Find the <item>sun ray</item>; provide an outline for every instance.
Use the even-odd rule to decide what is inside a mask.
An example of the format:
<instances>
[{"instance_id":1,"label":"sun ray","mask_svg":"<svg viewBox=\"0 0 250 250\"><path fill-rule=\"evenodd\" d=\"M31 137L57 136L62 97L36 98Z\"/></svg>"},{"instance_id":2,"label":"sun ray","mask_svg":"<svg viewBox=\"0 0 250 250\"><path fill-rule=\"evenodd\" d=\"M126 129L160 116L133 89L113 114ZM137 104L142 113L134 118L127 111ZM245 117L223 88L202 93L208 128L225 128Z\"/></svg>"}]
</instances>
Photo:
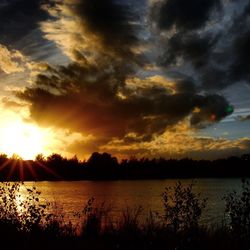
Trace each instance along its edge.
<instances>
[{"instance_id":1,"label":"sun ray","mask_svg":"<svg viewBox=\"0 0 250 250\"><path fill-rule=\"evenodd\" d=\"M51 174L58 179L64 180L63 179L63 178L54 171L53 170L49 168L45 165L39 162L36 163L41 167L47 172Z\"/></svg>"},{"instance_id":2,"label":"sun ray","mask_svg":"<svg viewBox=\"0 0 250 250\"><path fill-rule=\"evenodd\" d=\"M18 162L19 177L20 181L24 181L24 176L25 178L24 173L24 167L23 160L19 161Z\"/></svg>"},{"instance_id":3,"label":"sun ray","mask_svg":"<svg viewBox=\"0 0 250 250\"><path fill-rule=\"evenodd\" d=\"M5 168L7 167L10 162L10 160L8 159L1 165L0 166L0 171L1 171Z\"/></svg>"},{"instance_id":4,"label":"sun ray","mask_svg":"<svg viewBox=\"0 0 250 250\"><path fill-rule=\"evenodd\" d=\"M30 163L29 161L25 161L25 164L28 170L31 174L32 178L35 178L33 179L38 180L38 177L33 167Z\"/></svg>"},{"instance_id":5,"label":"sun ray","mask_svg":"<svg viewBox=\"0 0 250 250\"><path fill-rule=\"evenodd\" d=\"M16 168L17 162L17 160L12 160L11 163L9 171L8 170L7 180L11 179L11 177L12 177L14 172Z\"/></svg>"}]
</instances>

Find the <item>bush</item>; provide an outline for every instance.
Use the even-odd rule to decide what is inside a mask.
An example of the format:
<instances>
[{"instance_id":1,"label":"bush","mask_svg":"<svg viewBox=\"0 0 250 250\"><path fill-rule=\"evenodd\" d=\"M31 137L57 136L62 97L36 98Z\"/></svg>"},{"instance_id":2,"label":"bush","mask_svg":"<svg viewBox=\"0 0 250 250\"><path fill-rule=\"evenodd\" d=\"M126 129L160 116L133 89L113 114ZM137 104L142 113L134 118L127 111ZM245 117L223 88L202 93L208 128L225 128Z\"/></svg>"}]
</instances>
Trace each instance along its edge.
<instances>
[{"instance_id":1,"label":"bush","mask_svg":"<svg viewBox=\"0 0 250 250\"><path fill-rule=\"evenodd\" d=\"M34 187L31 189L27 188L23 185L26 188L27 194L24 199L21 195L20 187L21 189L21 183L14 183L4 182L6 183L1 183L0 188L0 224L3 225L3 224L15 227L19 231L26 231L28 232L35 229L41 224L44 219L46 220L46 216L45 210L48 204L42 204L39 198L40 192Z\"/></svg>"},{"instance_id":2,"label":"bush","mask_svg":"<svg viewBox=\"0 0 250 250\"><path fill-rule=\"evenodd\" d=\"M229 221L230 229L233 233L241 238L245 237L246 238L250 236L250 186L249 182L243 179L242 181L242 185L240 194L239 194L235 191L232 192L225 196L224 199L226 203L225 213L229 216Z\"/></svg>"},{"instance_id":3,"label":"bush","mask_svg":"<svg viewBox=\"0 0 250 250\"><path fill-rule=\"evenodd\" d=\"M173 187L165 187L165 191L162 195L165 213L164 216L165 221L168 227L173 229L176 232L181 230L185 230L198 227L198 223L203 209L205 208L207 199L200 199L200 193L196 194L193 191L193 183L185 187L180 182L176 182L178 183Z\"/></svg>"}]
</instances>

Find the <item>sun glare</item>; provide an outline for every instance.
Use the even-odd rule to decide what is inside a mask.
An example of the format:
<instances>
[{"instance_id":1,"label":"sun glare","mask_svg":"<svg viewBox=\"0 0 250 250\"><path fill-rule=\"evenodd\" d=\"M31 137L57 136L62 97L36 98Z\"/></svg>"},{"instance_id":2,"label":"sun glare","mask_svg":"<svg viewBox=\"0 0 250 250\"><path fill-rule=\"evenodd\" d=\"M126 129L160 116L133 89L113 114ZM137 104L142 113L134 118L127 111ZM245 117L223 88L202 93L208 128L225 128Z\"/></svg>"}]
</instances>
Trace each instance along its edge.
<instances>
[{"instance_id":1,"label":"sun glare","mask_svg":"<svg viewBox=\"0 0 250 250\"><path fill-rule=\"evenodd\" d=\"M9 122L5 124L1 127L0 132L0 152L7 154L9 156L16 154L26 160L30 159L34 159L37 154L44 152L45 147L46 143L46 137L43 131L38 127L34 125L22 122L17 120L18 121Z\"/></svg>"}]
</instances>

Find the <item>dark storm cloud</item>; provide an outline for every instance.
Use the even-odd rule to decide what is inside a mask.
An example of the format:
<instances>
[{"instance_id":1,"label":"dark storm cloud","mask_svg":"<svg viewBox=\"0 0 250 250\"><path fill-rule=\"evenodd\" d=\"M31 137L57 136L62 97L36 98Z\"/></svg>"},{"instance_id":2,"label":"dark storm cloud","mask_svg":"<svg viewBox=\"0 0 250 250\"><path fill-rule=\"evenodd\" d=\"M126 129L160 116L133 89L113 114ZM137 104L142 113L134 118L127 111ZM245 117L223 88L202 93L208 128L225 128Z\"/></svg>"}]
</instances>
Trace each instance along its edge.
<instances>
[{"instance_id":1,"label":"dark storm cloud","mask_svg":"<svg viewBox=\"0 0 250 250\"><path fill-rule=\"evenodd\" d=\"M229 68L230 76L231 81L245 81L250 83L250 57L249 59L250 50L249 46L250 40L250 0L246 0L247 3L241 14L233 19L233 24L229 31L232 36L232 41L231 50L233 55L231 64Z\"/></svg>"},{"instance_id":2,"label":"dark storm cloud","mask_svg":"<svg viewBox=\"0 0 250 250\"><path fill-rule=\"evenodd\" d=\"M165 131L166 127L175 124L191 114L192 125L198 127L201 125L218 121L228 114L222 110L227 108L228 104L224 98L218 95L206 96L199 95L190 91L190 87L185 90L185 81L180 81L177 85L181 91L171 95L165 88L157 88L150 86L143 88L138 87L132 91L128 90L125 82L127 74L123 64L119 65L112 69L106 65L94 65L88 64L82 65L74 63L66 67L52 68L45 74L38 76L36 83L33 87L27 87L25 91L18 93L18 97L31 104L30 109L32 119L46 126L54 126L72 129L71 130L108 138L117 137L123 137L129 133L135 133L143 138L156 134L161 134ZM199 115L193 112L195 108L199 108ZM214 120L210 119L211 115L217 116Z\"/></svg>"},{"instance_id":3,"label":"dark storm cloud","mask_svg":"<svg viewBox=\"0 0 250 250\"><path fill-rule=\"evenodd\" d=\"M229 76L229 72L224 70L219 69L211 65L207 65L204 69L203 67L201 78L202 86L205 90L212 90L216 89L220 90L230 85Z\"/></svg>"},{"instance_id":4,"label":"dark storm cloud","mask_svg":"<svg viewBox=\"0 0 250 250\"><path fill-rule=\"evenodd\" d=\"M233 62L230 68L230 76L234 81L245 80L249 83L250 83L250 56L249 58L250 52L250 27L247 32L240 34L239 35L235 40L233 44L233 50L235 57Z\"/></svg>"},{"instance_id":5,"label":"dark storm cloud","mask_svg":"<svg viewBox=\"0 0 250 250\"><path fill-rule=\"evenodd\" d=\"M131 52L131 46L137 45L138 39L137 35L140 29L139 24L140 20L139 16L132 8L127 1L122 1L108 0L104 1L94 0L80 0L72 11L80 18L84 30L97 36L100 40L105 49L110 50L117 55L121 55L127 58L135 56Z\"/></svg>"},{"instance_id":6,"label":"dark storm cloud","mask_svg":"<svg viewBox=\"0 0 250 250\"><path fill-rule=\"evenodd\" d=\"M213 10L220 7L220 0L188 0L190 1L182 0L165 0L158 3L153 7L153 16L157 23L160 29L168 30L174 27L178 30L184 31L196 29L203 27L205 23L209 20L210 15Z\"/></svg>"},{"instance_id":7,"label":"dark storm cloud","mask_svg":"<svg viewBox=\"0 0 250 250\"><path fill-rule=\"evenodd\" d=\"M181 71L183 66L191 65L193 75L196 80L196 84L200 89L205 91L220 90L225 88L240 81L244 81L250 84L250 51L249 47L250 41L250 1L227 2L219 1L201 1L197 0L191 1L173 0L169 0L158 3L154 5L153 17L160 31L167 31L168 35L161 38L160 42L164 52L160 56L160 65L167 69L172 65ZM217 22L214 22L213 17L214 10L220 10Z\"/></svg>"},{"instance_id":8,"label":"dark storm cloud","mask_svg":"<svg viewBox=\"0 0 250 250\"><path fill-rule=\"evenodd\" d=\"M30 117L41 125L65 128L82 133L95 135L98 141L100 137L103 144L109 141L114 137L122 138L128 142L150 141L154 135L163 134L168 126L172 126L187 117L191 117L191 123L193 127L199 128L220 120L230 113L226 112L229 103L221 95L213 95L199 94L196 84L192 78L180 77L173 83L174 93L164 86L151 83L141 86L139 81L137 85L132 87L125 81L131 77L137 77L135 66L139 68L143 65L144 59L133 52L133 48L144 43L140 33L139 17L128 2L109 0L105 1L89 0L81 0L69 8L80 20L80 28L83 36L95 36L94 42L98 42L94 58L89 59L79 52L75 58L75 62L67 66L49 67L47 71L42 74L38 75L34 85L16 94L20 98L30 104ZM216 42L216 35L211 40L209 34L201 36L190 31L188 37L183 33L178 33L168 42L171 49L170 55L172 63L179 57L183 60L190 60L199 67L204 64L204 58L209 58L209 52ZM199 13L185 28L196 28L201 26L197 22L205 23L216 2L209 3L205 0L206 11L201 12L206 16L202 19ZM184 19L179 21L174 20L175 25L180 25ZM191 1L192 7L197 1ZM182 1L177 1L179 8ZM102 50L97 49L101 43ZM172 50L177 54L171 54ZM145 81L142 76L141 82Z\"/></svg>"},{"instance_id":9,"label":"dark storm cloud","mask_svg":"<svg viewBox=\"0 0 250 250\"><path fill-rule=\"evenodd\" d=\"M175 82L176 86L176 89L178 93L188 93L192 94L196 93L196 87L194 83L194 80L191 78L186 77L186 78L179 80Z\"/></svg>"},{"instance_id":10,"label":"dark storm cloud","mask_svg":"<svg viewBox=\"0 0 250 250\"><path fill-rule=\"evenodd\" d=\"M162 58L161 59L162 65L168 66L171 65L176 65L178 62L178 60L182 60L189 61L197 68L199 68L206 64L209 59L211 50L216 43L217 37L213 38L213 34L206 35L205 37L201 37L199 34L193 33L185 34L187 33L177 33L166 41L166 49Z\"/></svg>"},{"instance_id":11,"label":"dark storm cloud","mask_svg":"<svg viewBox=\"0 0 250 250\"><path fill-rule=\"evenodd\" d=\"M210 62L214 56L214 51L221 36L220 34L213 29L207 29L213 13L216 12L221 14L223 12L221 2L218 0L193 0L189 1L181 0L167 0L165 1L156 3L153 7L153 19L156 23L159 30L168 31L168 36L161 38L161 46L163 46L163 52L160 56L160 65L167 69L169 66L174 67L184 66L188 64L192 65L194 71L194 75L196 79L196 85L201 85L200 88L210 88L211 85L216 87L223 84L217 80L210 83L211 74L210 76L211 67Z\"/></svg>"},{"instance_id":12,"label":"dark storm cloud","mask_svg":"<svg viewBox=\"0 0 250 250\"><path fill-rule=\"evenodd\" d=\"M195 126L203 126L210 122L211 123L218 121L225 117L233 112L233 109L225 99L223 96L217 95L210 95L203 97L197 102L199 103L197 106L200 110L192 115L191 120L191 124Z\"/></svg>"}]
</instances>

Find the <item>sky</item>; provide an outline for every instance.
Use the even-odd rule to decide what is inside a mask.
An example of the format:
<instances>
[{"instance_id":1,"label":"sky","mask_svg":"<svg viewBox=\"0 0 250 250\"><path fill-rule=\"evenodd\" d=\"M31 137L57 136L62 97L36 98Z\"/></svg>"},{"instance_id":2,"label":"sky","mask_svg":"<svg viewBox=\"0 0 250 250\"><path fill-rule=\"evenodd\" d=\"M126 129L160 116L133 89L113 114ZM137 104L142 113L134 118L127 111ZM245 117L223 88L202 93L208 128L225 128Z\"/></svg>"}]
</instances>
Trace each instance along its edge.
<instances>
[{"instance_id":1,"label":"sky","mask_svg":"<svg viewBox=\"0 0 250 250\"><path fill-rule=\"evenodd\" d=\"M59 153L67 157L77 156L81 159L86 159L93 151L108 152L120 158L145 157L212 159L244 154L250 151L250 0L102 0L1 0L0 7L0 152L10 156L15 153L26 159L32 159L39 153L46 155L53 153Z\"/></svg>"}]
</instances>

